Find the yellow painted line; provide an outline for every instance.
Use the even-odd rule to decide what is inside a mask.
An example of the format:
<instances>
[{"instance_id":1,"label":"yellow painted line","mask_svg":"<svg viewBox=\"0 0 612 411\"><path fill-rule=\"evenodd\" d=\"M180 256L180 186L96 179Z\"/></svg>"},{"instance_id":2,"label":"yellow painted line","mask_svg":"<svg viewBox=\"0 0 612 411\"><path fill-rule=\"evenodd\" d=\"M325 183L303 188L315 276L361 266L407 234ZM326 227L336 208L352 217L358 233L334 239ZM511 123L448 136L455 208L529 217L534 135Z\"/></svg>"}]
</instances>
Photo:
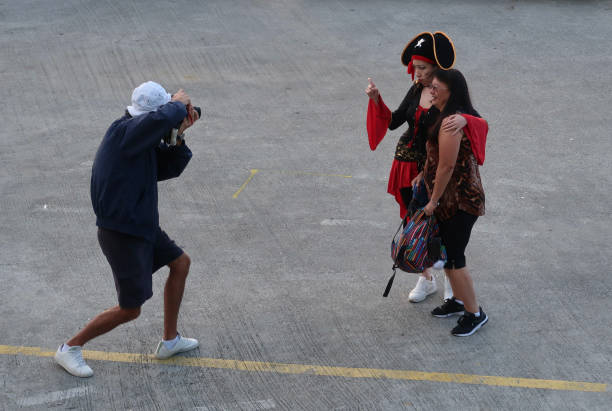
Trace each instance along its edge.
<instances>
[{"instance_id":1,"label":"yellow painted line","mask_svg":"<svg viewBox=\"0 0 612 411\"><path fill-rule=\"evenodd\" d=\"M238 197L239 194L243 191L247 184L251 181L255 174L256 174L261 170L255 169L251 169L250 172L251 174L238 190L232 196L234 199Z\"/></svg>"},{"instance_id":2,"label":"yellow painted line","mask_svg":"<svg viewBox=\"0 0 612 411\"><path fill-rule=\"evenodd\" d=\"M425 381L509 387L546 389L553 390L595 392L606 392L608 384L600 383L524 378L445 373L382 369L358 368L266 362L232 360L197 357L183 357L179 356L164 360L156 360L153 355L83 350L84 358L91 360L145 364L159 364L235 370L255 372L271 372L281 374L310 375L331 376L349 378L368 378L398 380ZM52 357L54 352L35 347L31 347L0 345L0 355L23 355L41 357Z\"/></svg>"},{"instance_id":3,"label":"yellow painted line","mask_svg":"<svg viewBox=\"0 0 612 411\"><path fill-rule=\"evenodd\" d=\"M282 170L277 170L278 172L287 174L302 175L320 176L331 177L352 178L352 175L334 174L312 172L296 171Z\"/></svg>"},{"instance_id":4,"label":"yellow painted line","mask_svg":"<svg viewBox=\"0 0 612 411\"><path fill-rule=\"evenodd\" d=\"M283 170L273 170L269 169L265 172L271 172L269 171L287 174L302 175L320 176L331 177L352 178L352 175L334 174L321 173L313 172L295 171ZM259 169L250 169L250 175L238 190L232 196L234 199L238 197L240 193L244 190L248 183L253 179L254 175L263 170Z\"/></svg>"}]
</instances>

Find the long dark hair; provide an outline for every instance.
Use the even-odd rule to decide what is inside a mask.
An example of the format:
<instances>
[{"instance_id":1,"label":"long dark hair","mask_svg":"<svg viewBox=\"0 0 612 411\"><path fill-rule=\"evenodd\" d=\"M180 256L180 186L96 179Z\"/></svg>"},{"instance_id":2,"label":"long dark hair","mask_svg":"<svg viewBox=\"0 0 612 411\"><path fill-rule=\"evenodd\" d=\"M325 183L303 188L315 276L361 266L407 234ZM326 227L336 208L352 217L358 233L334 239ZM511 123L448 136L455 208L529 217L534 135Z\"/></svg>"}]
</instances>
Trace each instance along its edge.
<instances>
[{"instance_id":1,"label":"long dark hair","mask_svg":"<svg viewBox=\"0 0 612 411\"><path fill-rule=\"evenodd\" d=\"M448 87L450 95L448 100L441 113L436 109L431 116L431 126L429 135L429 139L437 143L440 127L443 119L451 115L459 113L463 113L475 116L480 117L479 113L476 111L472 105L466 80L460 71L455 69L446 70L438 69L433 73L433 77ZM436 117L434 113L440 113Z\"/></svg>"}]
</instances>

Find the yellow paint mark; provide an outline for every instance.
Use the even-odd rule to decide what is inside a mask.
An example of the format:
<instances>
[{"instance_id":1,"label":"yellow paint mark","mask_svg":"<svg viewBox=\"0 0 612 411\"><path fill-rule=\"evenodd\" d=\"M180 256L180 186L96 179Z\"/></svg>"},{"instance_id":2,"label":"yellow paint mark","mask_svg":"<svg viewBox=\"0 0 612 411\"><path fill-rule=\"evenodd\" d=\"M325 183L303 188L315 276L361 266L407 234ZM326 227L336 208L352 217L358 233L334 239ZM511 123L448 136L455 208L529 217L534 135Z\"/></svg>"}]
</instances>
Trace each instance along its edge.
<instances>
[{"instance_id":1,"label":"yellow paint mark","mask_svg":"<svg viewBox=\"0 0 612 411\"><path fill-rule=\"evenodd\" d=\"M331 177L352 178L352 175L333 174L310 172L296 171L280 170L264 170L268 172L273 171L286 174L303 175L320 176ZM238 197L240 193L244 190L248 183L253 179L254 175L261 171L261 169L250 169L250 175L238 190L232 196L234 199Z\"/></svg>"},{"instance_id":2,"label":"yellow paint mark","mask_svg":"<svg viewBox=\"0 0 612 411\"><path fill-rule=\"evenodd\" d=\"M157 360L151 355L83 350L84 358L91 360L145 364L158 364L236 370L254 372L271 372L281 374L312 375L329 376L349 378L368 378L398 380L425 381L509 387L529 388L570 391L597 392L606 392L608 384L586 382L493 376L400 370L340 367L330 366L308 365L266 362L232 360L197 357L175 357L165 360ZM0 355L22 355L42 357L52 357L54 352L35 347L12 346L0 345Z\"/></svg>"},{"instance_id":3,"label":"yellow paint mark","mask_svg":"<svg viewBox=\"0 0 612 411\"><path fill-rule=\"evenodd\" d=\"M261 171L271 172L275 172L287 174L299 175L303 175L320 176L329 177L352 178L352 175L334 174L321 173L311 172L298 171L280 170L275 170L269 169L265 170L257 169L250 169L250 175L238 190L232 196L234 199L238 197L240 193L244 190L247 184L251 181L255 174Z\"/></svg>"},{"instance_id":4,"label":"yellow paint mark","mask_svg":"<svg viewBox=\"0 0 612 411\"><path fill-rule=\"evenodd\" d=\"M238 197L239 194L243 191L247 184L251 181L255 174L256 174L261 170L255 169L251 169L250 172L251 174L238 190L232 196L234 199Z\"/></svg>"},{"instance_id":5,"label":"yellow paint mark","mask_svg":"<svg viewBox=\"0 0 612 411\"><path fill-rule=\"evenodd\" d=\"M292 171L284 170L279 170L279 172L288 174L303 175L320 176L331 177L352 178L352 176L350 175L334 174L318 173L314 172Z\"/></svg>"}]
</instances>

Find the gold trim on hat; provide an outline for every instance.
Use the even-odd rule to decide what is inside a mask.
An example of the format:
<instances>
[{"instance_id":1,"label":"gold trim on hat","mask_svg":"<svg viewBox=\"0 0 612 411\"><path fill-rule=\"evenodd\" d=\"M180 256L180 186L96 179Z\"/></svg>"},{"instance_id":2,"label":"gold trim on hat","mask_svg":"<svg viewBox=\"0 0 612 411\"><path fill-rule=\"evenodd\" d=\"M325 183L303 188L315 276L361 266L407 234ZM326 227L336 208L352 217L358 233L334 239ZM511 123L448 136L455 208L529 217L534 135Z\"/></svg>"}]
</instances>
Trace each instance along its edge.
<instances>
[{"instance_id":1,"label":"gold trim on hat","mask_svg":"<svg viewBox=\"0 0 612 411\"><path fill-rule=\"evenodd\" d=\"M456 59L456 52L453 41L452 40L447 34L441 31L436 31L433 36L434 37L433 46L435 60L438 67L444 70L449 70L454 66ZM435 34L440 34L444 36L449 42L451 46L453 53L453 61L450 67L446 68L441 66L438 60L436 47Z\"/></svg>"}]
</instances>

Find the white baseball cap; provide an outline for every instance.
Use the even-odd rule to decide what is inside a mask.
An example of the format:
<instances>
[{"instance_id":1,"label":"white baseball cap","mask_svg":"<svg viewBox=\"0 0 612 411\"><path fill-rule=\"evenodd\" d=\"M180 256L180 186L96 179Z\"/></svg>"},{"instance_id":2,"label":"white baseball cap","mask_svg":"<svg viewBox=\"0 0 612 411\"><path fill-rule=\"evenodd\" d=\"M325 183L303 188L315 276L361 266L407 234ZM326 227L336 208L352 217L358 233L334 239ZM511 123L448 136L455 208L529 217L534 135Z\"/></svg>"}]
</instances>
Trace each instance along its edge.
<instances>
[{"instance_id":1,"label":"white baseball cap","mask_svg":"<svg viewBox=\"0 0 612 411\"><path fill-rule=\"evenodd\" d=\"M132 104L126 108L132 117L134 117L148 112L155 111L161 106L167 103L171 100L171 95L158 83L152 81L148 81L143 83L134 89L131 100Z\"/></svg>"}]
</instances>

